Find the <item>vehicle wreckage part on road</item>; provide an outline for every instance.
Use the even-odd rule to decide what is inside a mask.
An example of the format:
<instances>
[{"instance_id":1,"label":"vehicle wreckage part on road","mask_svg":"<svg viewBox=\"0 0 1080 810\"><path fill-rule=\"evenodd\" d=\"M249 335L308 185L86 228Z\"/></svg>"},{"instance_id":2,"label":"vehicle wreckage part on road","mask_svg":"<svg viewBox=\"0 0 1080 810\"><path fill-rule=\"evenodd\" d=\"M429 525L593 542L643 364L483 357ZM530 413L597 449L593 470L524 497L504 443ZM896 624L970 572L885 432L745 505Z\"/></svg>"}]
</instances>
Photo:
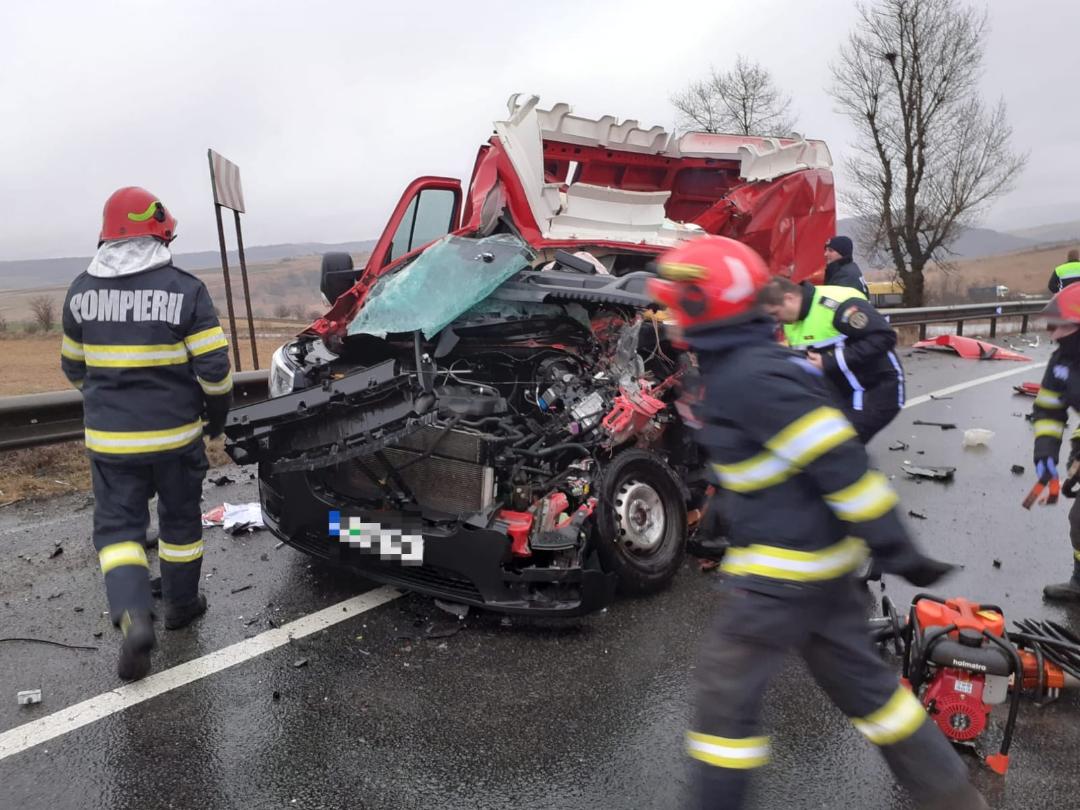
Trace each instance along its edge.
<instances>
[{"instance_id":1,"label":"vehicle wreckage part on road","mask_svg":"<svg viewBox=\"0 0 1080 810\"><path fill-rule=\"evenodd\" d=\"M912 348L923 349L936 349L943 348L952 350L965 359L992 360L1012 360L1029 362L1031 358L984 341L956 335L942 335L935 338L914 343Z\"/></svg>"}]
</instances>

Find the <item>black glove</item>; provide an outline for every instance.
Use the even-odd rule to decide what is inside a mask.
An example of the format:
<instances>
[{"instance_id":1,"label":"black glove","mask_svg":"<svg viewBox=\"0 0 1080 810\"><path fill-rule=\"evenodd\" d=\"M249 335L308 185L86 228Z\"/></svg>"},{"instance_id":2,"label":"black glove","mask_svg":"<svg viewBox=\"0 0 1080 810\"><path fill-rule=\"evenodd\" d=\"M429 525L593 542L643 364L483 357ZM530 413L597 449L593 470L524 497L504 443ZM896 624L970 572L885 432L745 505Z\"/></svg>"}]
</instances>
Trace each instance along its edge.
<instances>
[{"instance_id":1,"label":"black glove","mask_svg":"<svg viewBox=\"0 0 1080 810\"><path fill-rule=\"evenodd\" d=\"M914 564L899 572L901 576L911 584L917 587L928 587L934 584L955 570L955 566L929 557L921 556Z\"/></svg>"}]
</instances>

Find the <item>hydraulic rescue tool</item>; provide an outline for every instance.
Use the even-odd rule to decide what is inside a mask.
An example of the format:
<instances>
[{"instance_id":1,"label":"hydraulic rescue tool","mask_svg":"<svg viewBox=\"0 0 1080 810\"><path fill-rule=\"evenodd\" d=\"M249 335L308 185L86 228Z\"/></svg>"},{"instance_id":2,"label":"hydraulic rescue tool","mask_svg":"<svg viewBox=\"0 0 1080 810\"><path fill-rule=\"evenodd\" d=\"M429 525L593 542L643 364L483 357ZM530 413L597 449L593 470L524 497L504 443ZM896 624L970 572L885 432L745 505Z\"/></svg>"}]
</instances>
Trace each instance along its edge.
<instances>
[{"instance_id":1,"label":"hydraulic rescue tool","mask_svg":"<svg viewBox=\"0 0 1080 810\"><path fill-rule=\"evenodd\" d=\"M902 617L888 597L882 598L882 618L872 619L873 638L882 645L891 642L902 663L903 680L922 703L930 717L953 743L975 747L987 731L993 706L1008 704L1007 716L998 752L985 757L986 764L995 772L1004 776L1009 767L1009 752L1022 696L1028 696L1041 706L1057 698L1062 688L1080 686L1080 639L1055 622L1028 620L1016 622L1016 630L1006 631L1002 608L961 598L944 599L926 593L914 596L907 618Z\"/></svg>"}]
</instances>

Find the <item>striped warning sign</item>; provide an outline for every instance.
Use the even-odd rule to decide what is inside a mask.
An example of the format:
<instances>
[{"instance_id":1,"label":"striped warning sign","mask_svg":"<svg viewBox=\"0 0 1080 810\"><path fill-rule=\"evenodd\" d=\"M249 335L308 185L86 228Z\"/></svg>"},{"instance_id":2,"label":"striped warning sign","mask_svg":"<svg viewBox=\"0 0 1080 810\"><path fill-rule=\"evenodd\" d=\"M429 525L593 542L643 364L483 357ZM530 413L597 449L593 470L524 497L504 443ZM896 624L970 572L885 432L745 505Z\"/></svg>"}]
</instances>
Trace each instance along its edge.
<instances>
[{"instance_id":1,"label":"striped warning sign","mask_svg":"<svg viewBox=\"0 0 1080 810\"><path fill-rule=\"evenodd\" d=\"M211 178L215 203L241 213L245 212L245 208L239 170L237 166L213 150L208 148Z\"/></svg>"}]
</instances>

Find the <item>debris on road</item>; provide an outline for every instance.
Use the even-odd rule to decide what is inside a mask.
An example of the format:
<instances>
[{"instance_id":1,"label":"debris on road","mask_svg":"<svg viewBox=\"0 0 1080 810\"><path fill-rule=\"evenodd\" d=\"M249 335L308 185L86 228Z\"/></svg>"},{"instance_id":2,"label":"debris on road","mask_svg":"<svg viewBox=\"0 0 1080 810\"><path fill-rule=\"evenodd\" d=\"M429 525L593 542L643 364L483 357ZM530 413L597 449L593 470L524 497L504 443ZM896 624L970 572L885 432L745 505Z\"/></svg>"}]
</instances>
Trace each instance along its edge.
<instances>
[{"instance_id":1,"label":"debris on road","mask_svg":"<svg viewBox=\"0 0 1080 810\"><path fill-rule=\"evenodd\" d=\"M930 394L929 397L930 399L935 401L948 400L952 400L953 398L952 396L942 395L938 395Z\"/></svg>"},{"instance_id":2,"label":"debris on road","mask_svg":"<svg viewBox=\"0 0 1080 810\"><path fill-rule=\"evenodd\" d=\"M233 595L249 590L255 587L253 584L248 584L231 590L229 594Z\"/></svg>"},{"instance_id":3,"label":"debris on road","mask_svg":"<svg viewBox=\"0 0 1080 810\"><path fill-rule=\"evenodd\" d=\"M993 558L992 564L994 568L999 569L1002 567L1002 563L1000 559L995 558L994 560Z\"/></svg>"},{"instance_id":4,"label":"debris on road","mask_svg":"<svg viewBox=\"0 0 1080 810\"><path fill-rule=\"evenodd\" d=\"M908 515L914 518L924 520L928 519L926 514L913 510L909 510Z\"/></svg>"},{"instance_id":5,"label":"debris on road","mask_svg":"<svg viewBox=\"0 0 1080 810\"><path fill-rule=\"evenodd\" d=\"M265 528L262 514L261 505L257 502L241 504L233 504L225 503L208 511L202 515L202 524L204 528L220 526L228 533L237 534L243 531L253 531Z\"/></svg>"},{"instance_id":6,"label":"debris on road","mask_svg":"<svg viewBox=\"0 0 1080 810\"><path fill-rule=\"evenodd\" d=\"M38 689L24 690L17 692L17 697L18 705L23 706L42 703L42 693L40 688Z\"/></svg>"},{"instance_id":7,"label":"debris on road","mask_svg":"<svg viewBox=\"0 0 1080 810\"><path fill-rule=\"evenodd\" d=\"M1025 472L1025 467L1022 465L1014 464L1011 468L1011 472L1015 475L1023 475Z\"/></svg>"},{"instance_id":8,"label":"debris on road","mask_svg":"<svg viewBox=\"0 0 1080 810\"><path fill-rule=\"evenodd\" d=\"M1011 360L1029 362L1031 358L985 341L954 335L942 335L932 339L920 341L914 344L912 348L927 349L946 349L954 351L961 357L965 359L992 360Z\"/></svg>"},{"instance_id":9,"label":"debris on road","mask_svg":"<svg viewBox=\"0 0 1080 810\"><path fill-rule=\"evenodd\" d=\"M52 559L62 554L64 550L61 544L57 543L54 548L52 552L49 554L49 558Z\"/></svg>"},{"instance_id":10,"label":"debris on road","mask_svg":"<svg viewBox=\"0 0 1080 810\"><path fill-rule=\"evenodd\" d=\"M102 638L103 634L103 631L98 630L100 631L94 631L92 634L94 638L98 638L98 639Z\"/></svg>"},{"instance_id":11,"label":"debris on road","mask_svg":"<svg viewBox=\"0 0 1080 810\"><path fill-rule=\"evenodd\" d=\"M948 423L931 421L915 420L911 424L918 426L932 426L941 428L942 431L956 429L957 425L953 423Z\"/></svg>"},{"instance_id":12,"label":"debris on road","mask_svg":"<svg viewBox=\"0 0 1080 810\"><path fill-rule=\"evenodd\" d=\"M1018 394L1031 397L1037 397L1041 386L1039 383L1031 382L1025 382L1013 387L1013 390Z\"/></svg>"},{"instance_id":13,"label":"debris on road","mask_svg":"<svg viewBox=\"0 0 1080 810\"><path fill-rule=\"evenodd\" d=\"M302 658L293 662L293 668L301 668L306 666L309 662L309 658Z\"/></svg>"},{"instance_id":14,"label":"debris on road","mask_svg":"<svg viewBox=\"0 0 1080 810\"><path fill-rule=\"evenodd\" d=\"M222 475L218 477L209 479L207 480L215 486L220 487L228 484L235 483L235 480L227 475Z\"/></svg>"},{"instance_id":15,"label":"debris on road","mask_svg":"<svg viewBox=\"0 0 1080 810\"><path fill-rule=\"evenodd\" d=\"M451 637L457 634L465 626L461 620L455 622L451 622L439 624L433 624L426 629L423 637L426 639L442 639Z\"/></svg>"},{"instance_id":16,"label":"debris on road","mask_svg":"<svg viewBox=\"0 0 1080 810\"><path fill-rule=\"evenodd\" d=\"M962 443L964 447L969 447L986 446L994 436L995 432L985 429L973 428L965 431L963 437Z\"/></svg>"},{"instance_id":17,"label":"debris on road","mask_svg":"<svg viewBox=\"0 0 1080 810\"><path fill-rule=\"evenodd\" d=\"M898 440L891 444L888 448L888 450L893 451L904 451L909 449L909 445L902 441Z\"/></svg>"},{"instance_id":18,"label":"debris on road","mask_svg":"<svg viewBox=\"0 0 1080 810\"><path fill-rule=\"evenodd\" d=\"M74 650L98 651L98 647L92 646L73 645L41 638L27 637L5 637L0 639L0 642L20 642L44 644Z\"/></svg>"},{"instance_id":19,"label":"debris on road","mask_svg":"<svg viewBox=\"0 0 1080 810\"><path fill-rule=\"evenodd\" d=\"M948 481L952 480L956 469L955 467L941 466L918 466L905 462L902 466L902 470L907 474L913 477L935 480Z\"/></svg>"},{"instance_id":20,"label":"debris on road","mask_svg":"<svg viewBox=\"0 0 1080 810\"><path fill-rule=\"evenodd\" d=\"M435 598L434 603L437 607L445 612L455 616L460 621L464 621L468 614L470 609L468 605L450 602Z\"/></svg>"}]
</instances>

